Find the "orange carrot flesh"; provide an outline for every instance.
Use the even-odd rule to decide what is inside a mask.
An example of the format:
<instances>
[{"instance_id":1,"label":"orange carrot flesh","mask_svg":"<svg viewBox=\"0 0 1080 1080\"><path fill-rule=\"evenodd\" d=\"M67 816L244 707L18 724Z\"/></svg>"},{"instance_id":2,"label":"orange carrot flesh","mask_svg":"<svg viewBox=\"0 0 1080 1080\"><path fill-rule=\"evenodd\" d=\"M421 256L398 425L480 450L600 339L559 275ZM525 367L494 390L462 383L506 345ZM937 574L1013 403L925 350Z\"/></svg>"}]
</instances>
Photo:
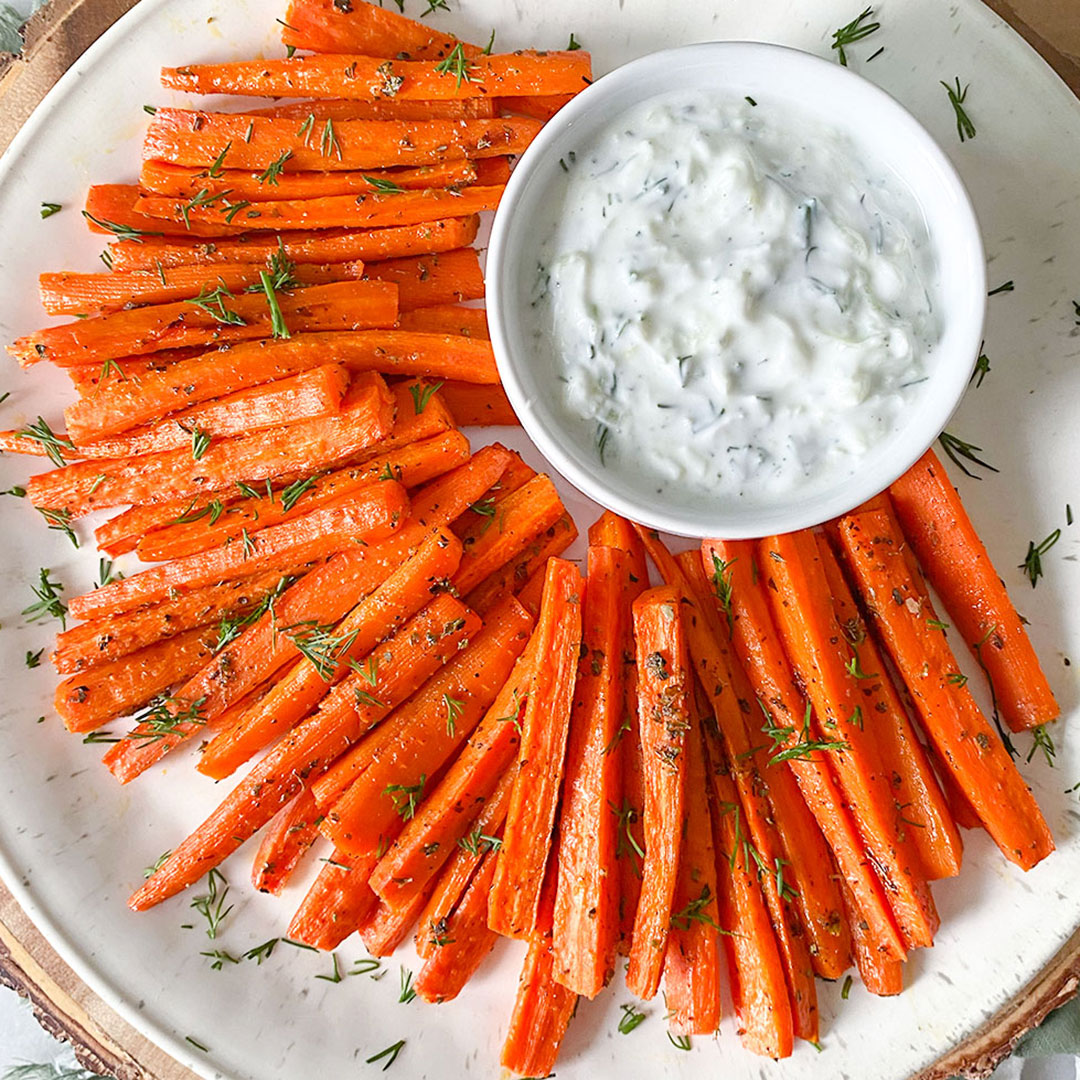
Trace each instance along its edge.
<instances>
[{"instance_id":1,"label":"orange carrot flesh","mask_svg":"<svg viewBox=\"0 0 1080 1080\"><path fill-rule=\"evenodd\" d=\"M852 941L854 957L861 980L868 991L876 996L895 996L903 991L903 966L901 962L885 957L874 948L861 921L856 903L845 882L841 878L841 883L852 929Z\"/></svg>"},{"instance_id":2,"label":"orange carrot flesh","mask_svg":"<svg viewBox=\"0 0 1080 1080\"><path fill-rule=\"evenodd\" d=\"M470 245L476 236L480 222L477 218L453 218L406 227L366 230L338 230L280 234L275 237L248 236L203 241L198 239L142 237L142 242L127 240L114 243L110 249L113 268L116 272L156 271L159 265L165 269L185 265L215 266L225 263L265 263L281 250L292 263L303 264L340 263L384 259L445 251Z\"/></svg>"},{"instance_id":3,"label":"orange carrot flesh","mask_svg":"<svg viewBox=\"0 0 1080 1080\"><path fill-rule=\"evenodd\" d=\"M577 676L569 730L557 852L558 876L552 945L556 980L583 997L594 998L613 974L619 930L618 868L616 862L617 823L611 809L622 806L621 778L616 750L622 729L625 685L622 646L626 636L622 595L629 585L629 558L617 549L593 546L588 551L588 583L582 607L582 654Z\"/></svg>"},{"instance_id":4,"label":"orange carrot flesh","mask_svg":"<svg viewBox=\"0 0 1080 1080\"><path fill-rule=\"evenodd\" d=\"M89 230L93 233L103 235L125 235L134 230L134 241L155 240L174 236L201 237L208 232L212 235L217 231L195 222L186 227L183 222L171 223L152 218L136 210L135 205L140 193L137 185L112 183L92 185L88 191L84 214ZM242 233L242 227L230 227L230 233Z\"/></svg>"},{"instance_id":5,"label":"orange carrot flesh","mask_svg":"<svg viewBox=\"0 0 1080 1080\"><path fill-rule=\"evenodd\" d=\"M395 284L398 288L399 314L419 307L449 305L484 297L484 280L476 249L464 248L444 253L373 262L365 267L364 278Z\"/></svg>"},{"instance_id":6,"label":"orange carrot flesh","mask_svg":"<svg viewBox=\"0 0 1080 1080\"><path fill-rule=\"evenodd\" d=\"M320 658L303 660L232 728L217 735L207 746L198 763L197 770L215 779L223 779L278 737L291 729L324 698L332 686L345 677L350 661L358 661L373 650L378 641L421 608L436 587L453 573L461 559L461 544L450 531L432 532L409 558L393 571L382 584L366 597L333 629L333 635L339 642L330 671Z\"/></svg>"},{"instance_id":7,"label":"orange carrot flesh","mask_svg":"<svg viewBox=\"0 0 1080 1080\"><path fill-rule=\"evenodd\" d=\"M277 813L268 825L255 856L252 873L252 883L258 891L279 895L297 868L306 853L319 837L317 823L318 809L310 792L303 791Z\"/></svg>"},{"instance_id":8,"label":"orange carrot flesh","mask_svg":"<svg viewBox=\"0 0 1080 1080\"><path fill-rule=\"evenodd\" d=\"M366 949L371 956L380 957L390 956L405 939L420 913L426 896L422 894L403 909L393 910L380 902L369 918L362 923L359 930ZM399 827L399 823L393 826L395 832ZM433 887L429 882L428 891Z\"/></svg>"},{"instance_id":9,"label":"orange carrot flesh","mask_svg":"<svg viewBox=\"0 0 1080 1080\"><path fill-rule=\"evenodd\" d=\"M528 118L410 121L329 121L313 137L311 124L305 134L295 120L159 108L148 129L143 146L143 157L191 167L208 167L221 157L224 168L253 171L264 170L287 151L289 171L353 171L398 166L417 166L522 153L536 135L541 124ZM320 148L320 135L327 152Z\"/></svg>"},{"instance_id":10,"label":"orange carrot flesh","mask_svg":"<svg viewBox=\"0 0 1080 1080\"><path fill-rule=\"evenodd\" d=\"M1061 712L1022 622L940 461L931 450L888 490L904 533L958 631L984 668L994 690L999 710L1013 732L1028 729L1053 721ZM990 646L975 651L984 642Z\"/></svg>"},{"instance_id":11,"label":"orange carrot flesh","mask_svg":"<svg viewBox=\"0 0 1080 1080\"><path fill-rule=\"evenodd\" d=\"M519 426L520 422L501 386L482 386L474 384L447 381L442 384L441 391L445 401L460 426Z\"/></svg>"},{"instance_id":12,"label":"orange carrot flesh","mask_svg":"<svg viewBox=\"0 0 1080 1080\"><path fill-rule=\"evenodd\" d=\"M682 844L669 933L663 967L664 990L669 1030L676 1035L711 1035L718 1027L721 1012L718 932L719 920L716 862L708 800L707 775L700 725L713 719L707 698L696 688L694 713L687 737L686 792L686 829Z\"/></svg>"},{"instance_id":13,"label":"orange carrot flesh","mask_svg":"<svg viewBox=\"0 0 1080 1080\"><path fill-rule=\"evenodd\" d=\"M466 56L478 55L481 49L425 23L368 3L344 5L335 4L330 0L290 0L282 31L282 43L300 49L323 53L356 53L377 57L395 57L402 54L414 59L442 60L460 43Z\"/></svg>"},{"instance_id":14,"label":"orange carrot flesh","mask_svg":"<svg viewBox=\"0 0 1080 1080\"><path fill-rule=\"evenodd\" d=\"M318 198L272 199L253 204L259 209L246 211L241 219L231 216L236 204L224 198L214 203L203 199L196 208L170 197L146 196L137 199L134 211L157 221L187 220L205 227L204 235L235 235L235 226L227 222L243 220L243 231L292 230L316 230L336 228L376 228L413 225L450 217L463 217L496 209L503 189L500 185L491 187L469 186L453 190L438 188L420 191L382 192L322 196Z\"/></svg>"},{"instance_id":15,"label":"orange carrot flesh","mask_svg":"<svg viewBox=\"0 0 1080 1080\"><path fill-rule=\"evenodd\" d=\"M8 349L24 367L45 359L60 365L99 364L118 355L142 355L162 349L195 345L210 345L272 336L272 317L265 293L220 298L220 307L210 311L192 302L152 305L47 328L16 340ZM369 281L343 281L278 294L277 301L284 323L292 331L343 331L393 326L397 316L397 290L391 284Z\"/></svg>"},{"instance_id":16,"label":"orange carrot flesh","mask_svg":"<svg viewBox=\"0 0 1080 1080\"><path fill-rule=\"evenodd\" d=\"M716 858L717 889L719 898L719 923L723 930L722 941L728 962L729 982L737 1019L737 1028L744 1046L753 1053L778 1059L791 1055L794 1036L793 1018L783 965L755 868L751 866L741 826L741 805L717 731L707 723L703 727L708 758L708 776Z\"/></svg>"},{"instance_id":17,"label":"orange carrot flesh","mask_svg":"<svg viewBox=\"0 0 1080 1080\"><path fill-rule=\"evenodd\" d=\"M957 680L949 681L949 674L959 670L926 590L912 573L904 553L904 539L888 512L879 511L842 518L839 527L840 540L858 587L891 656L915 701L925 732L1004 855L1021 867L1028 870L1055 848L1050 831L1034 799L1003 744L976 705L969 689Z\"/></svg>"},{"instance_id":18,"label":"orange carrot flesh","mask_svg":"<svg viewBox=\"0 0 1080 1080\"><path fill-rule=\"evenodd\" d=\"M400 449L366 462L312 477L277 490L274 494L250 497L228 504L215 515L195 511L182 516L186 519L154 530L137 543L137 550L141 559L155 561L184 557L219 544L240 541L245 530L249 536L287 519L296 506L304 513L368 486L392 479L409 488L425 483L461 464L469 458L468 442L459 432L449 431L427 440L407 444Z\"/></svg>"},{"instance_id":19,"label":"orange carrot flesh","mask_svg":"<svg viewBox=\"0 0 1080 1080\"><path fill-rule=\"evenodd\" d=\"M435 305L407 311L401 311L396 328L416 332L450 334L482 340L490 340L485 309L452 305ZM453 387L455 380L447 380Z\"/></svg>"},{"instance_id":20,"label":"orange carrot flesh","mask_svg":"<svg viewBox=\"0 0 1080 1080\"><path fill-rule=\"evenodd\" d=\"M662 587L643 592L633 604L633 623L636 646L638 721L642 752L645 798L643 824L645 841L641 891L634 924L626 977L627 988L643 999L651 999L657 991L671 923L684 820L686 757L686 733L689 727L692 670L680 613L680 596L673 587Z\"/></svg>"},{"instance_id":21,"label":"orange carrot flesh","mask_svg":"<svg viewBox=\"0 0 1080 1080\"><path fill-rule=\"evenodd\" d=\"M220 863L266 823L342 751L418 689L443 664L455 656L461 643L479 631L479 621L453 597L439 596L376 651L379 658L374 688L360 673L355 673L337 686L331 696L314 715L287 735L266 757L262 758L201 826L178 846L168 859L128 901L133 910L145 910L183 890ZM419 634L420 645L412 644L412 634Z\"/></svg>"},{"instance_id":22,"label":"orange carrot flesh","mask_svg":"<svg viewBox=\"0 0 1080 1080\"><path fill-rule=\"evenodd\" d=\"M271 97L304 97L367 100L384 96L402 100L434 100L489 96L550 95L578 92L592 79L591 57L586 51L527 52L475 56L467 62L467 77L458 77L442 65L430 61L388 60L377 57L344 54L303 56L282 60L235 61L230 63L189 65L183 68L164 68L161 75L162 85L169 89L201 93L224 93Z\"/></svg>"},{"instance_id":23,"label":"orange carrot flesh","mask_svg":"<svg viewBox=\"0 0 1080 1080\"><path fill-rule=\"evenodd\" d=\"M801 736L803 742L817 742L832 766L854 816L872 863L885 886L895 918L909 948L931 946L939 921L917 851L905 832L902 837L899 818L875 738L865 730L874 718L865 716L857 679L847 667L842 626L836 620L822 558L824 553L809 530L765 538L759 548L777 625L787 653L813 707L814 718ZM777 747L781 753L793 744L790 729L785 729Z\"/></svg>"},{"instance_id":24,"label":"orange carrot flesh","mask_svg":"<svg viewBox=\"0 0 1080 1080\"><path fill-rule=\"evenodd\" d=\"M323 866L289 925L286 936L291 940L325 951L333 950L370 918L377 906L377 899L368 887L367 880L372 860L355 858L336 850Z\"/></svg>"},{"instance_id":25,"label":"orange carrot flesh","mask_svg":"<svg viewBox=\"0 0 1080 1080\"><path fill-rule=\"evenodd\" d=\"M566 104L577 94L567 93L565 94L522 96L507 96L498 98L495 103L497 114L513 114L531 117L542 122L547 122Z\"/></svg>"},{"instance_id":26,"label":"orange carrot flesh","mask_svg":"<svg viewBox=\"0 0 1080 1080\"><path fill-rule=\"evenodd\" d=\"M492 526L500 508L508 497L523 488L538 476L537 471L530 466L515 452L511 452L511 458L507 468L497 482L484 497L452 524L455 532L464 539L487 531ZM440 386L440 400L442 395Z\"/></svg>"},{"instance_id":27,"label":"orange carrot flesh","mask_svg":"<svg viewBox=\"0 0 1080 1080\"><path fill-rule=\"evenodd\" d=\"M518 658L511 674L450 768L376 865L372 875L371 887L390 908L399 909L410 903L438 873L455 852L455 845L468 846L471 827L477 815L481 814L517 752L520 739L516 726L531 682L536 657L530 648Z\"/></svg>"},{"instance_id":28,"label":"orange carrot flesh","mask_svg":"<svg viewBox=\"0 0 1080 1080\"><path fill-rule=\"evenodd\" d=\"M912 727L874 640L869 636L845 578L824 537L816 537L837 622L855 663L848 662L856 674L867 732L876 739L886 776L889 780L893 802L900 825L917 852L926 877L931 881L959 874L964 846L947 802L925 752Z\"/></svg>"},{"instance_id":29,"label":"orange carrot flesh","mask_svg":"<svg viewBox=\"0 0 1080 1080\"><path fill-rule=\"evenodd\" d=\"M244 110L249 114L292 118L301 123L311 115L316 122L352 120L442 120L489 119L498 115L492 99L476 98L432 100L408 100L398 101L392 98L381 98L373 100L361 101L342 99L307 99L302 101ZM387 169L377 171L390 179L405 170ZM448 163L443 165L424 166L419 169L435 171L458 164ZM433 185L417 183L413 187L425 187Z\"/></svg>"},{"instance_id":30,"label":"orange carrot flesh","mask_svg":"<svg viewBox=\"0 0 1080 1080\"><path fill-rule=\"evenodd\" d=\"M521 744L518 764L489 904L489 925L497 932L510 937L526 937L536 929L542 885L550 851L563 770L581 638L581 604L585 583L575 565L561 559L550 559L547 565L543 602L537 624L537 663L521 717Z\"/></svg>"},{"instance_id":31,"label":"orange carrot flesh","mask_svg":"<svg viewBox=\"0 0 1080 1080\"><path fill-rule=\"evenodd\" d=\"M787 869L813 943L815 968L826 977L837 978L850 964L850 935L836 881L823 868L829 866L828 852L822 848L822 835L834 854L841 873L851 885L874 940L889 954L902 958L906 953L881 885L863 855L863 843L827 764L811 753L790 758L786 764L798 786L798 792L781 787L787 777L780 765L768 766L772 785L789 799L775 816L791 866ZM769 722L800 730L806 714L806 705L776 631L752 543L709 540L703 547L704 562L730 619L731 635L737 652L751 679L754 696L769 709ZM796 797L800 793L813 819L800 812Z\"/></svg>"}]
</instances>

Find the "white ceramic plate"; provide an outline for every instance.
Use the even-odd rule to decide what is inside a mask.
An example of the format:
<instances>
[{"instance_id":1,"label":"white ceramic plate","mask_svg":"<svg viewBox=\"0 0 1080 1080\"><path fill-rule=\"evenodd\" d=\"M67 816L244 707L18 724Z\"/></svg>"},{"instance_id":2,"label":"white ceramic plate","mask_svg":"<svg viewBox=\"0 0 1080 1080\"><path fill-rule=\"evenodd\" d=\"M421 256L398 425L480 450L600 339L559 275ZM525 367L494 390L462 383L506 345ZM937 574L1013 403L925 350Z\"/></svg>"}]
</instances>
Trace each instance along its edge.
<instances>
[{"instance_id":1,"label":"white ceramic plate","mask_svg":"<svg viewBox=\"0 0 1080 1080\"><path fill-rule=\"evenodd\" d=\"M180 753L128 788L120 789L98 763L98 750L64 734L49 705L56 678L47 665L27 671L23 654L50 644L52 627L26 627L20 616L39 566L50 566L73 594L91 585L97 559L46 530L31 508L12 499L3 501L3 559L0 564L0 873L74 970L134 1025L200 1074L249 1079L376 1074L363 1060L401 1038L407 1040L391 1076L494 1075L521 956L520 947L500 946L458 1001L441 1007L398 1003L398 958L381 981L352 976L337 986L314 977L331 969L329 959L281 946L267 962L212 971L199 951L220 946L236 954L282 932L307 883L293 887L282 900L252 894L247 886L250 847L225 867L236 903L217 943L208 942L182 897L138 917L123 905L145 866L199 822L223 794ZM1066 656L1080 657L1080 523L1045 557L1046 577L1034 593L1016 568L1028 544L1062 525L1067 501L1080 510L1080 332L1071 302L1080 292L1080 104L1012 31L975 1L886 0L877 7L883 29L850 52L853 63L898 97L943 142L970 188L984 227L992 285L1012 279L1016 290L992 298L986 339L993 370L951 423L954 431L983 448L1001 472L979 483L960 477L964 497L1021 608L1067 716L1075 722L1080 688ZM1080 804L1066 790L1080 780L1080 733L1057 725L1057 768L1034 759L1025 769L1058 838L1059 852L1026 877L1004 862L982 835L969 834L964 876L934 888L944 921L935 949L913 956L901 998L875 1001L858 988L842 1003L838 987L820 983L824 1053L804 1044L783 1064L762 1061L742 1052L727 1015L718 1041L696 1038L691 1053L677 1052L666 1039L661 998L647 1006L648 1020L627 1037L617 1033L618 1005L630 999L620 985L579 1009L557 1067L561 1078L725 1076L897 1080L940 1055L1022 987L1080 924ZM135 178L146 102L168 103L155 81L159 65L282 51L276 40L278 5L252 0L145 0L83 56L31 119L1 164L0 332L5 341L42 323L35 278L44 269L95 267L100 242L84 232L77 214L89 182ZM690 4L676 0L513 0L454 0L438 21L474 40L486 41L493 24L499 47L564 46L571 30L594 54L598 72L652 49L698 40L741 37L776 41L827 54L830 31L858 14L851 0L743 0ZM56 423L71 392L61 375L39 369L26 376L9 363L1 425L13 427L41 413ZM972 83L967 102L978 136L961 146L940 78ZM0 488L26 477L25 461L0 462ZM596 510L563 486L570 507L585 527ZM37 209L43 200L62 202L65 211L42 222ZM351 941L338 951L345 968L364 953Z\"/></svg>"}]
</instances>

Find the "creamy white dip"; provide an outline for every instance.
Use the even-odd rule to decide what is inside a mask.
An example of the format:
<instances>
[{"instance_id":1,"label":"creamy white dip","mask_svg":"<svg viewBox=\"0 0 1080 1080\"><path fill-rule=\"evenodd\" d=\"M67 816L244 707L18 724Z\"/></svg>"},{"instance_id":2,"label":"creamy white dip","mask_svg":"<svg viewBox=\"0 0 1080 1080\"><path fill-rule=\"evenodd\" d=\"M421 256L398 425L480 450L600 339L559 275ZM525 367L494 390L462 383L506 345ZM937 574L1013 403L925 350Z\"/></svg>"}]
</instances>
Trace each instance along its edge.
<instances>
[{"instance_id":1,"label":"creamy white dip","mask_svg":"<svg viewBox=\"0 0 1080 1080\"><path fill-rule=\"evenodd\" d=\"M550 220L538 220L539 254L530 316L538 363L554 363L566 416L604 468L679 502L775 503L778 497L827 489L855 470L863 453L893 432L925 381L938 337L934 257L920 209L906 186L883 166L865 157L844 134L784 108L684 92L653 100L615 117L600 136L562 159L558 187L549 194Z\"/></svg>"}]
</instances>

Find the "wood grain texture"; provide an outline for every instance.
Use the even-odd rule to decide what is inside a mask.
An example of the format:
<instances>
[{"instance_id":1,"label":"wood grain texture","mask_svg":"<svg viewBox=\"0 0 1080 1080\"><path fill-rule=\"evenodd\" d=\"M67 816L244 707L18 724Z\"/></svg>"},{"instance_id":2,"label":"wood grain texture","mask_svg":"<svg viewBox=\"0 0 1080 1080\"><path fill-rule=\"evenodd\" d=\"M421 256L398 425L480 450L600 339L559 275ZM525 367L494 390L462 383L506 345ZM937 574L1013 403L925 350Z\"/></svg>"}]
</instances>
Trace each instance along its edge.
<instances>
[{"instance_id":1,"label":"wood grain texture","mask_svg":"<svg viewBox=\"0 0 1080 1080\"><path fill-rule=\"evenodd\" d=\"M7 891L0 884L0 982L30 1000L36 1018L47 1031L72 1045L77 1058L87 1069L120 1080L195 1080L195 1075L145 1039L98 998L58 956ZM46 92L97 37L131 7L137 0L54 0L32 18L24 29L25 49L21 58L0 53L0 149L5 148ZM966 1041L912 1080L944 1080L948 1077L984 1078L1011 1052L1020 1038L1054 1009L1076 995L1080 982L1080 929L1041 974L1012 1001ZM1074 0L983 0L1044 56L1067 84L1080 96L1080 5Z\"/></svg>"}]
</instances>

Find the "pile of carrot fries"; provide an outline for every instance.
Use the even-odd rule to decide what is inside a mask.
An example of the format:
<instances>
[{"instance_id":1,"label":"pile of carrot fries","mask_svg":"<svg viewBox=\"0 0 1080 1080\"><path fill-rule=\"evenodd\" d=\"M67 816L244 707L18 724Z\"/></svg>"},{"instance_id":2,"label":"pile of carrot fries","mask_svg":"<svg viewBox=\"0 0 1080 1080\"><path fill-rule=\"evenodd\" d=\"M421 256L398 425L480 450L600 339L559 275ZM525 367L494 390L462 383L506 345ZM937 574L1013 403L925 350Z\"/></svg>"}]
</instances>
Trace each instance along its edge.
<instances>
[{"instance_id":1,"label":"pile of carrot fries","mask_svg":"<svg viewBox=\"0 0 1080 1080\"><path fill-rule=\"evenodd\" d=\"M94 533L106 556L135 552L147 566L64 602L43 571L38 611L65 620L52 659L62 675L55 706L68 729L109 745L103 761L121 784L134 780L183 743L201 742L197 771L218 781L255 762L210 817L168 855L129 902L143 911L183 891L260 833L252 874L257 889L280 894L321 836L334 845L286 931L292 940L330 951L356 932L374 957L388 956L412 930L423 964L414 990L430 1003L455 998L502 934L528 944L502 1064L520 1076L548 1075L579 998L598 995L625 954L628 991L649 1000L663 987L670 1033L679 1038L716 1031L726 977L746 1048L779 1059L798 1038L819 1041L816 977L838 979L853 963L872 994L898 994L908 951L932 944L938 921L929 882L960 872L963 827L983 827L1009 860L1027 870L1054 849L1052 837L999 732L1039 728L1059 712L1022 625L941 467L931 452L887 492L823 529L671 554L657 535L606 512L589 530L586 573L560 557L578 533L551 481L497 443L473 453L460 426L516 422L498 382L483 313L476 216L496 206L514 156L592 76L585 51L497 54L367 2L292 0L283 26L289 58L166 68L162 84L181 91L266 97L276 104L242 112L152 109L139 184L93 186L84 212L92 230L113 234L104 272L42 274L44 309L74 320L21 337L9 349L25 367L48 361L65 368L78 392L61 434L44 423L0 435L0 449L51 457L54 469L29 478L25 491L52 527L76 536L72 523L96 510L119 508ZM978 710L927 591L928 579L990 683L997 727ZM105 727L135 714L126 734ZM663 584L649 588L649 559Z\"/></svg>"}]
</instances>

